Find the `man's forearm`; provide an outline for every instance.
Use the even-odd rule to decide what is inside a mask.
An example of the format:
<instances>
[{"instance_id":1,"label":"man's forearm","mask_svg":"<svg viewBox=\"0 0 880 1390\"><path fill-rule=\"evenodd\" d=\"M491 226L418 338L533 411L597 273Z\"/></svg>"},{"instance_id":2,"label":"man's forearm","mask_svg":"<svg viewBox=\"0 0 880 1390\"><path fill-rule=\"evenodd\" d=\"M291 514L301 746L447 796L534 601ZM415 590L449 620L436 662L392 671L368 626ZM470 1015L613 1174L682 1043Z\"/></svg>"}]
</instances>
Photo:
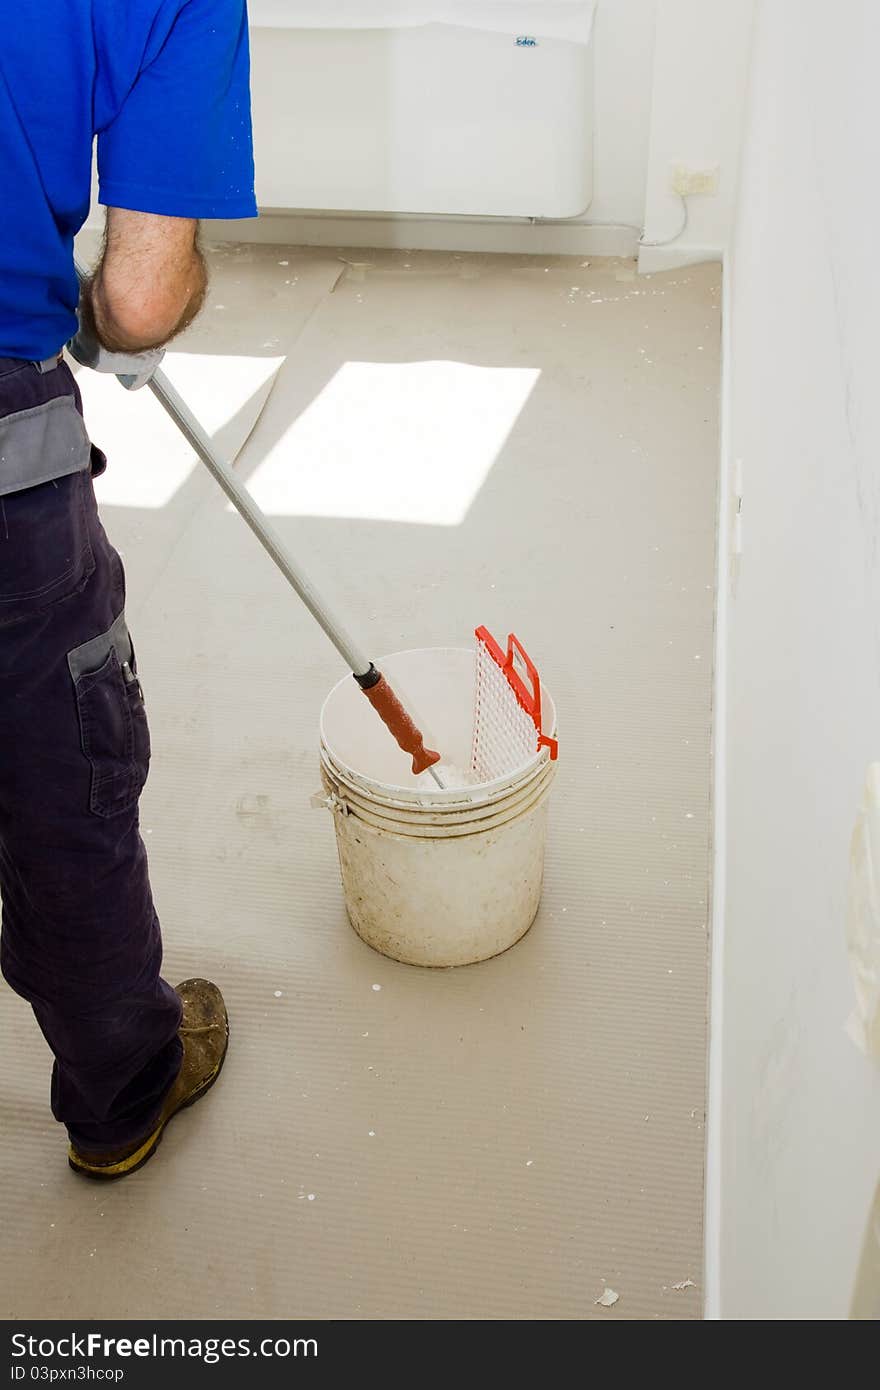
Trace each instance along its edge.
<instances>
[{"instance_id":1,"label":"man's forearm","mask_svg":"<svg viewBox=\"0 0 880 1390\"><path fill-rule=\"evenodd\" d=\"M203 256L194 238L186 245L170 246L166 237L160 245L151 245L152 235L145 236L141 227L139 242L112 229L108 231L100 262L92 278L82 288L80 308L83 325L105 347L114 352L138 352L164 345L189 325L197 315L203 303L207 282L207 272Z\"/></svg>"}]
</instances>

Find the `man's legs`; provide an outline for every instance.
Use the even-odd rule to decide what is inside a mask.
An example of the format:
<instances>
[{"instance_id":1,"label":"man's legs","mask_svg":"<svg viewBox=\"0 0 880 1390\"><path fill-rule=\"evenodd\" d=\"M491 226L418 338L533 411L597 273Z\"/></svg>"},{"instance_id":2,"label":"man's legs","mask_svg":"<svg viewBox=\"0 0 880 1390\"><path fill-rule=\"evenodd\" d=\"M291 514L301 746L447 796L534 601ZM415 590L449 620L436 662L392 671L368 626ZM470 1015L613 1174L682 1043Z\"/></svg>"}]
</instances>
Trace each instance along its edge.
<instances>
[{"instance_id":1,"label":"man's legs","mask_svg":"<svg viewBox=\"0 0 880 1390\"><path fill-rule=\"evenodd\" d=\"M85 436L70 413L77 391L66 365L41 375L35 366L0 360L0 431L7 425L0 465L0 896L2 900L2 971L12 988L29 1001L55 1058L51 1106L80 1152L106 1152L132 1144L150 1131L181 1066L180 999L160 977L161 941L138 824L138 798L149 767L149 739L134 657L124 620L123 567L98 521L90 475L81 469L35 486L4 493L4 465L19 467L36 437L32 421L43 427L43 450L81 449Z\"/></svg>"}]
</instances>

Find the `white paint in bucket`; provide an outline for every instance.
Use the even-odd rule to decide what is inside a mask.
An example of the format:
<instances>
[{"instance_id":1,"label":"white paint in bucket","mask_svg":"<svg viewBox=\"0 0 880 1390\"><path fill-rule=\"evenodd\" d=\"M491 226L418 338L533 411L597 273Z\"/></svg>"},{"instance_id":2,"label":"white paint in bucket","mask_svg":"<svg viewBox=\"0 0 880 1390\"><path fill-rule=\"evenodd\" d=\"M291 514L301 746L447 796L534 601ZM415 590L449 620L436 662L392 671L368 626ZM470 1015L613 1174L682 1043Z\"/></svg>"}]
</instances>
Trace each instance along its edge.
<instances>
[{"instance_id":1,"label":"white paint in bucket","mask_svg":"<svg viewBox=\"0 0 880 1390\"><path fill-rule=\"evenodd\" d=\"M509 948L528 930L537 912L541 893L549 795L556 770L545 751L493 783L442 790L411 775L408 759L391 740L353 680L346 678L331 691L321 713L322 776L334 819L346 906L354 929L375 949L400 961L427 966L451 966L483 960ZM377 663L446 761L463 768L469 764L473 728L475 652L466 649L440 648L397 653ZM555 707L544 693L547 728L555 733Z\"/></svg>"}]
</instances>

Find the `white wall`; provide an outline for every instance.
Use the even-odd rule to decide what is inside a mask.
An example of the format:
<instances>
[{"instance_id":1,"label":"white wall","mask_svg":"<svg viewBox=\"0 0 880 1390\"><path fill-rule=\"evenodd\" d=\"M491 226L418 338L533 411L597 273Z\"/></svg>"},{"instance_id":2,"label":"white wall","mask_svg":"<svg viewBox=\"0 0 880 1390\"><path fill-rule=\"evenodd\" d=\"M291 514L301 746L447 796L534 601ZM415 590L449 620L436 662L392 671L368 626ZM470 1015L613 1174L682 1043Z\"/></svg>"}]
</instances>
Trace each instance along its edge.
<instances>
[{"instance_id":1,"label":"white wall","mask_svg":"<svg viewBox=\"0 0 880 1390\"><path fill-rule=\"evenodd\" d=\"M213 235L320 244L385 245L462 249L611 254L634 254L636 238L644 216L652 85L655 16L658 0L599 0L594 32L594 80L595 86L593 199L586 215L562 226L464 222L455 223L442 220L280 216L276 213L261 219L261 226L232 223L212 226ZM585 230L585 222L632 224L630 228ZM280 43L276 61L283 71L285 51ZM295 42L295 34L282 34L283 42ZM255 66L254 83L261 81L260 69Z\"/></svg>"},{"instance_id":2,"label":"white wall","mask_svg":"<svg viewBox=\"0 0 880 1390\"><path fill-rule=\"evenodd\" d=\"M658 0L650 119L650 138L644 197L645 237L649 240L665 240L678 230L682 220L681 200L670 188L670 164L719 165L719 185L717 195L689 197L686 233L667 247L642 249L639 268L646 272L720 257L728 241L733 213L754 0Z\"/></svg>"},{"instance_id":3,"label":"white wall","mask_svg":"<svg viewBox=\"0 0 880 1390\"><path fill-rule=\"evenodd\" d=\"M595 107L594 118L594 196L585 220L614 220L643 226L650 129L652 80L657 0L599 0L595 21L594 58Z\"/></svg>"},{"instance_id":4,"label":"white wall","mask_svg":"<svg viewBox=\"0 0 880 1390\"><path fill-rule=\"evenodd\" d=\"M669 188L669 166L672 161L718 164L721 170L718 196L690 199L688 232L670 247L641 250L640 268L647 271L722 257L731 223L753 0L599 0L594 33L594 144L593 199L586 214L560 225L402 218L279 215L278 209L244 234L257 239L482 250L635 254L638 230L645 226L648 239L665 239L679 226L682 205ZM296 32L273 33L273 44L255 43L254 83L275 83L290 65L283 45L297 43ZM216 228L220 235L242 236L242 227ZM601 224L620 224L617 232Z\"/></svg>"},{"instance_id":5,"label":"white wall","mask_svg":"<svg viewBox=\"0 0 880 1390\"><path fill-rule=\"evenodd\" d=\"M746 1318L845 1318L880 1163L880 1068L859 1053L842 1030L853 1001L844 937L849 842L868 764L880 756L880 393L877 386L880 277L877 253L880 9L870 0L839 0L833 10L818 0L763 0L757 5L750 96L729 285L725 493L729 494L733 457L742 457L742 553L735 593L724 593L720 612L721 708L726 711L719 749L719 885L725 885L716 924L716 1007L713 1014L714 1083L710 1095L710 1314ZM723 496L724 535L731 498Z\"/></svg>"}]
</instances>

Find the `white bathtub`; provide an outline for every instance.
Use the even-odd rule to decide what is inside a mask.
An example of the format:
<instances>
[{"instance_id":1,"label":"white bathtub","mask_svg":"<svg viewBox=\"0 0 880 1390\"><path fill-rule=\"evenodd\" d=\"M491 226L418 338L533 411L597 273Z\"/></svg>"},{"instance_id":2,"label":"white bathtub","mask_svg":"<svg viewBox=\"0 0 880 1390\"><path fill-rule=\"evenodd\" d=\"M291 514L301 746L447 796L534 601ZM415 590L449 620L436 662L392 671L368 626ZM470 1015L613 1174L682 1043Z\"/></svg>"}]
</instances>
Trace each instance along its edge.
<instances>
[{"instance_id":1,"label":"white bathtub","mask_svg":"<svg viewBox=\"0 0 880 1390\"><path fill-rule=\"evenodd\" d=\"M584 212L592 194L592 23L595 0L250 0L254 114L258 200L263 208L465 215L571 217Z\"/></svg>"}]
</instances>

